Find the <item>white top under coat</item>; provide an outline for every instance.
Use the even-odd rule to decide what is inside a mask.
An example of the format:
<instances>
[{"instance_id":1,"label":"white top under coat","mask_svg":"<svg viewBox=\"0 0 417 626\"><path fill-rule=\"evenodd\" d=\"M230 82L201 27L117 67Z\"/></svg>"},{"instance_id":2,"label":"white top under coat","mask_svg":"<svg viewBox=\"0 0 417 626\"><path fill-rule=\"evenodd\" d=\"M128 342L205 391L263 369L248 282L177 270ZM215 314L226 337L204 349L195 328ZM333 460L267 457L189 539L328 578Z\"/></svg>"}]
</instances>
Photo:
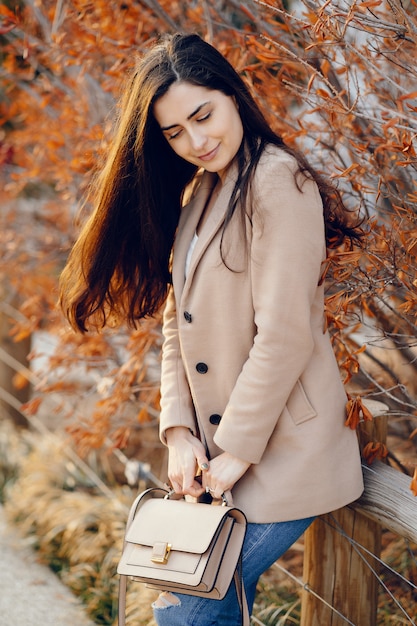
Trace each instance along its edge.
<instances>
[{"instance_id":1,"label":"white top under coat","mask_svg":"<svg viewBox=\"0 0 417 626\"><path fill-rule=\"evenodd\" d=\"M198 236L196 232L191 240L189 248L187 253L185 265L185 278L187 278L189 271L193 252L198 240Z\"/></svg>"}]
</instances>

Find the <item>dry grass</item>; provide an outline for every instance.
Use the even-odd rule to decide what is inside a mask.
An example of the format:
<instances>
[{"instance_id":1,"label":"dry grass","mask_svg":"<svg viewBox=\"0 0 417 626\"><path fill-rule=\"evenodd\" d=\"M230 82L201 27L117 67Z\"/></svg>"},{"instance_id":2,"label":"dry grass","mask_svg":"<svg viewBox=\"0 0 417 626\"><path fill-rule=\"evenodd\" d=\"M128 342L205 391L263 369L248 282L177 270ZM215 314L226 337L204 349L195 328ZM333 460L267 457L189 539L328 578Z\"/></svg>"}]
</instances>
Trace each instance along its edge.
<instances>
[{"instance_id":1,"label":"dry grass","mask_svg":"<svg viewBox=\"0 0 417 626\"><path fill-rule=\"evenodd\" d=\"M20 435L9 420L4 419L0 423L0 503L4 503L4 494L9 484L12 484L17 478L23 458L27 455L31 446L30 441L30 435L24 430Z\"/></svg>"},{"instance_id":2,"label":"dry grass","mask_svg":"<svg viewBox=\"0 0 417 626\"><path fill-rule=\"evenodd\" d=\"M5 510L8 517L26 537L30 537L41 562L51 567L85 604L87 613L98 624L110 625L115 623L117 612L118 577L116 573L117 564L120 557L127 511L135 495L130 489L115 487L113 499L99 494L87 477L82 474L66 456L65 451L66 442L53 437L39 438L31 436L24 446L25 455L14 459L12 476L8 477L5 493ZM138 626L154 626L150 605L156 594L139 585L132 585L128 595L127 624ZM22 447L10 432L10 450ZM3 432L3 442L7 438Z\"/></svg>"},{"instance_id":3,"label":"dry grass","mask_svg":"<svg viewBox=\"0 0 417 626\"><path fill-rule=\"evenodd\" d=\"M382 535L382 559L393 571L401 573L402 579L386 568L381 568L380 574L383 582L413 620L411 623L398 608L393 606L393 601L388 594L381 588L379 593L378 612L378 625L383 626L417 623L417 592L415 588L417 584L417 545L410 542L386 530ZM410 585L405 581L410 581L414 587Z\"/></svg>"},{"instance_id":4,"label":"dry grass","mask_svg":"<svg viewBox=\"0 0 417 626\"><path fill-rule=\"evenodd\" d=\"M299 579L302 579L303 572L304 542L302 536L278 561L279 567L273 566L261 577L258 586L253 613L262 625L267 626L292 626L300 624L301 614L301 602L302 588L285 572L288 571Z\"/></svg>"}]
</instances>

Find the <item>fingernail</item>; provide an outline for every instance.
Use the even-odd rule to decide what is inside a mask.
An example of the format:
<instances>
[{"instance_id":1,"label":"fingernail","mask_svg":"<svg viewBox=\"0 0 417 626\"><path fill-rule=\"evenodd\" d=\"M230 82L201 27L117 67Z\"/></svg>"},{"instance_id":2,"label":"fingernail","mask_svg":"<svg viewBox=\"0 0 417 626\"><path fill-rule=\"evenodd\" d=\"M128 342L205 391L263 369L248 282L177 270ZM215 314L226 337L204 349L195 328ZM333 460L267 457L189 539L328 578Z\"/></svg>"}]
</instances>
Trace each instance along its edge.
<instances>
[{"instance_id":1,"label":"fingernail","mask_svg":"<svg viewBox=\"0 0 417 626\"><path fill-rule=\"evenodd\" d=\"M207 463L203 463L200 465L200 469L203 470L208 470L209 468L209 464Z\"/></svg>"}]
</instances>

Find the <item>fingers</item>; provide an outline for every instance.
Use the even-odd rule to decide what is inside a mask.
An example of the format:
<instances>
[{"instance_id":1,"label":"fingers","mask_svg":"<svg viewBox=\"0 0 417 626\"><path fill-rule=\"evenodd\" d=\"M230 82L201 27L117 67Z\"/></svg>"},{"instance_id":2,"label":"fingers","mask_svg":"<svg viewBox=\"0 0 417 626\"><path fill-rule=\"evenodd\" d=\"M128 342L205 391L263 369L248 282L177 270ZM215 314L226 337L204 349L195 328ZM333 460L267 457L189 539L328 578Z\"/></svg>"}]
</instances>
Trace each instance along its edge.
<instances>
[{"instance_id":1,"label":"fingers","mask_svg":"<svg viewBox=\"0 0 417 626\"><path fill-rule=\"evenodd\" d=\"M201 482L204 482L204 478L200 478L198 482L195 477L200 473L204 475L209 469L209 461L205 453L205 449L201 442L187 431L179 429L171 429L166 433L170 433L169 441L168 476L172 487L177 494L182 495L189 495L197 497L204 492L204 484L202 487Z\"/></svg>"},{"instance_id":2,"label":"fingers","mask_svg":"<svg viewBox=\"0 0 417 626\"><path fill-rule=\"evenodd\" d=\"M182 486L177 481L172 478L169 477L169 483L174 491L178 494L182 494Z\"/></svg>"},{"instance_id":3,"label":"fingers","mask_svg":"<svg viewBox=\"0 0 417 626\"><path fill-rule=\"evenodd\" d=\"M171 485L174 490L176 494L183 495L189 495L195 497L199 497L203 492L204 494L204 489L198 481L194 480L191 485L187 483L180 485L177 481L170 480Z\"/></svg>"},{"instance_id":4,"label":"fingers","mask_svg":"<svg viewBox=\"0 0 417 626\"><path fill-rule=\"evenodd\" d=\"M218 488L212 488L208 486L206 486L205 491L211 495L213 499L219 499L217 500L223 499L224 495L224 491L222 489Z\"/></svg>"},{"instance_id":5,"label":"fingers","mask_svg":"<svg viewBox=\"0 0 417 626\"><path fill-rule=\"evenodd\" d=\"M194 467L181 469L177 472L169 472L168 475L170 483L175 492L180 495L186 495L186 494L197 497L204 492L204 487L202 484L202 479L196 477L195 464Z\"/></svg>"},{"instance_id":6,"label":"fingers","mask_svg":"<svg viewBox=\"0 0 417 626\"><path fill-rule=\"evenodd\" d=\"M204 471L202 475L202 484L206 493L208 493L215 499L221 499L224 492L223 484L219 477L212 474L209 469Z\"/></svg>"},{"instance_id":7,"label":"fingers","mask_svg":"<svg viewBox=\"0 0 417 626\"><path fill-rule=\"evenodd\" d=\"M209 488L211 495L217 499L221 498L222 494L232 489L234 485L250 467L250 463L233 456L228 453L224 452L211 460L209 469L202 474L203 484L204 488Z\"/></svg>"}]
</instances>

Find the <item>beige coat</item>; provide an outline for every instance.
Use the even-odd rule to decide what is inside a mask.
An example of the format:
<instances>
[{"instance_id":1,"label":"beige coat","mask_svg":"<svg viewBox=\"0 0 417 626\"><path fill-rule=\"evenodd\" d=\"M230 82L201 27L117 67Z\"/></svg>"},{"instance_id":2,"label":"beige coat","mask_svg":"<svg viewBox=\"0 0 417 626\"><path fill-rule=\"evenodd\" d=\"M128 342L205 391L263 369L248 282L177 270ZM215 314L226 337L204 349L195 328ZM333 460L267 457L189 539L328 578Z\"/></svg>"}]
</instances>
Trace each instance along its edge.
<instances>
[{"instance_id":1,"label":"beige coat","mask_svg":"<svg viewBox=\"0 0 417 626\"><path fill-rule=\"evenodd\" d=\"M358 498L364 489L356 433L344 426L346 398L328 333L324 331L324 290L318 285L325 253L324 230L321 199L315 183L305 180L299 192L294 180L295 162L280 149L270 146L263 154L256 171L253 189L254 205L247 210L247 250L242 243L242 222L236 214L226 231L224 248L229 269L221 261L219 250L224 215L236 178L236 167L230 169L219 196L200 233L186 281L184 273L187 252L215 178L212 174L205 172L198 190L182 212L173 252L173 287L165 309L161 399L161 439L168 427L183 425L196 432L196 414L212 458L224 450L253 464L233 489L234 504L245 512L250 522L273 522L302 518L334 510Z\"/></svg>"}]
</instances>

